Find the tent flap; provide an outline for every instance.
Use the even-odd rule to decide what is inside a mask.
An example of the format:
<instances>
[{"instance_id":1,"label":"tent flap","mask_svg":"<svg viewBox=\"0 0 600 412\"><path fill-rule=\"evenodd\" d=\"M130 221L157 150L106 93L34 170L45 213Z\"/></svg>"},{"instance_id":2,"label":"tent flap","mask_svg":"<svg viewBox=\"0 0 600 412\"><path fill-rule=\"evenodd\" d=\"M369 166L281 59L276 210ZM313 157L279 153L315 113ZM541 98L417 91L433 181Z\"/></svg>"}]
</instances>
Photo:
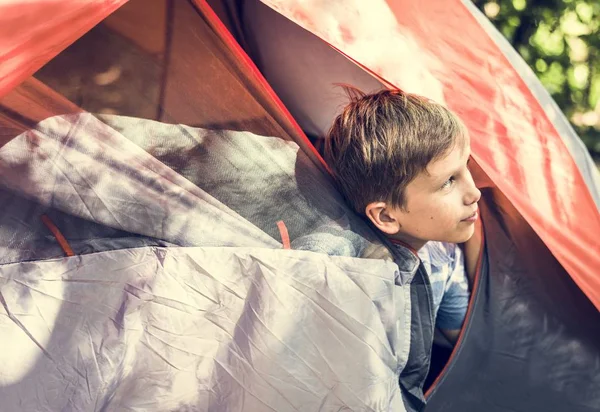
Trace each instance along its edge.
<instances>
[{"instance_id":1,"label":"tent flap","mask_svg":"<svg viewBox=\"0 0 600 412\"><path fill-rule=\"evenodd\" d=\"M77 0L59 1L46 0L29 2L10 0L0 3L0 97L23 81L70 44L127 1L128 0L104 0L92 2L82 2Z\"/></svg>"}]
</instances>

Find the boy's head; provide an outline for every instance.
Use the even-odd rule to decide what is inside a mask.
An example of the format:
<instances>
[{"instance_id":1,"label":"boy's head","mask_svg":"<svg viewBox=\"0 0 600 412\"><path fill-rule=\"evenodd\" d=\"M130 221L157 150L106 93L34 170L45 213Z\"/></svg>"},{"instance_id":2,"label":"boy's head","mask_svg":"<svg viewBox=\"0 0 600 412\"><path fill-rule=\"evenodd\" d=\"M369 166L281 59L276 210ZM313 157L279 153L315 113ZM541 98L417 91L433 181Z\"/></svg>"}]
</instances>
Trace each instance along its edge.
<instances>
[{"instance_id":1,"label":"boy's head","mask_svg":"<svg viewBox=\"0 0 600 412\"><path fill-rule=\"evenodd\" d=\"M429 240L459 243L468 240L473 234L480 194L475 186L467 166L470 153L470 143L467 131L460 119L445 107L427 99L397 90L385 90L367 96L355 90L350 90L351 102L334 121L325 143L325 157L333 171L343 193L356 211L367 216L379 230L418 249Z\"/></svg>"}]
</instances>

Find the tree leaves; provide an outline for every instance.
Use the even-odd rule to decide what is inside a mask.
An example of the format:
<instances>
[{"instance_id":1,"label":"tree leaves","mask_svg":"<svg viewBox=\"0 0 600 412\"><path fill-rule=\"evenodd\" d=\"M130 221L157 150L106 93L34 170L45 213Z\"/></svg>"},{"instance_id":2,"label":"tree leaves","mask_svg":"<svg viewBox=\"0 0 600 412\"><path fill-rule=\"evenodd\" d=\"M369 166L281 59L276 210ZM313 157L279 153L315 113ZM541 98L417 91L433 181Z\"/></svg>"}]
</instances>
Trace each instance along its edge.
<instances>
[{"instance_id":1,"label":"tree leaves","mask_svg":"<svg viewBox=\"0 0 600 412\"><path fill-rule=\"evenodd\" d=\"M472 0L475 4L507 38L530 66L561 108L590 151L596 162L600 162L600 0Z\"/></svg>"}]
</instances>

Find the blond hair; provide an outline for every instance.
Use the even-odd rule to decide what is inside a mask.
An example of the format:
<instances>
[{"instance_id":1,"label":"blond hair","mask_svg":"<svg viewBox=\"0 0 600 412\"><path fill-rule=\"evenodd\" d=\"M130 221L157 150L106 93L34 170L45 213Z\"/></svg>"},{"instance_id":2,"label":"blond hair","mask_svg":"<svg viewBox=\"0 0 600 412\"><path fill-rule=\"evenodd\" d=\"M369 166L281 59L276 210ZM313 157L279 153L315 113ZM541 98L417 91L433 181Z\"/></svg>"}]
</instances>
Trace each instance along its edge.
<instances>
[{"instance_id":1,"label":"blond hair","mask_svg":"<svg viewBox=\"0 0 600 412\"><path fill-rule=\"evenodd\" d=\"M430 162L443 156L457 143L458 139L463 140L467 132L465 126L457 116L445 107L428 99L398 90L385 90L368 95L346 85L345 89L351 101L334 121L325 141L325 158L333 172L342 192L353 208L359 213L364 213L366 206L373 201L385 201L396 207L404 207L406 200L404 194L406 186L421 172L425 170Z\"/></svg>"}]
</instances>

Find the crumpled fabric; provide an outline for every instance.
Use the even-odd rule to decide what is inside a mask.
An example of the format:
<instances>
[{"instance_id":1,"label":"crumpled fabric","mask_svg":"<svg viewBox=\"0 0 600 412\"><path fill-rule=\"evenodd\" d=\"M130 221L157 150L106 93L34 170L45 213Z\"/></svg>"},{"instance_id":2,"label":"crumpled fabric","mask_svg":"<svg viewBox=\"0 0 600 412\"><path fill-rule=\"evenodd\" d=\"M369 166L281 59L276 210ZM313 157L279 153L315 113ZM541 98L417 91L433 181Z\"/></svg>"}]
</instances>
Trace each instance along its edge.
<instances>
[{"instance_id":1,"label":"crumpled fabric","mask_svg":"<svg viewBox=\"0 0 600 412\"><path fill-rule=\"evenodd\" d=\"M397 266L388 261L329 256L313 252L242 248L176 248L144 247L41 261L10 264L0 267L0 287L4 316L0 316L0 328L3 338L0 344L0 400L4 411L30 410L245 411L328 411L333 410L404 411L398 381L402 336L398 320L407 305L394 282Z\"/></svg>"},{"instance_id":2,"label":"crumpled fabric","mask_svg":"<svg viewBox=\"0 0 600 412\"><path fill-rule=\"evenodd\" d=\"M294 143L244 132L214 131L122 117L99 118L87 113L52 117L0 148L0 201L5 207L0 215L0 272L0 401L2 411L40 410L107 411L226 411L405 410L398 381L409 355L411 313L410 274L389 259L389 252L360 219L350 213L337 193ZM76 255L67 258L39 217L45 213L63 233ZM292 250L283 250L275 222L283 218L289 228Z\"/></svg>"}]
</instances>

